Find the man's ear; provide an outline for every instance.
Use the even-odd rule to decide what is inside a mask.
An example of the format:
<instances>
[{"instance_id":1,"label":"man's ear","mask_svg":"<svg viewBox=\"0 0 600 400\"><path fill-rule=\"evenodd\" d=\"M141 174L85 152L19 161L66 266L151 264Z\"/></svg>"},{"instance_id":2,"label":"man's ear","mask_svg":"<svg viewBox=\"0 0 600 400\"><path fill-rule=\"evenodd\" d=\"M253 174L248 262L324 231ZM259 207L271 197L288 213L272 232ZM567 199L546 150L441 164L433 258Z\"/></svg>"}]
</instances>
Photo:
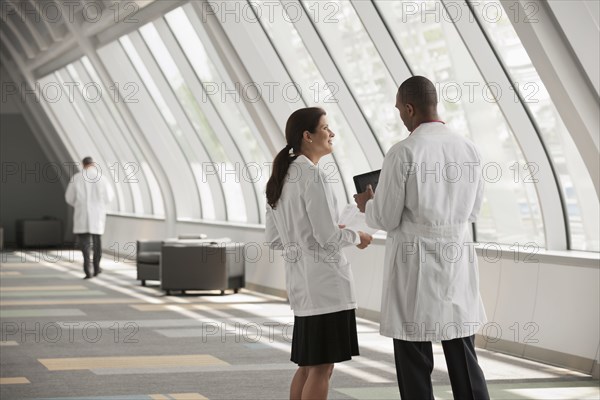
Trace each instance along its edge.
<instances>
[{"instance_id":1,"label":"man's ear","mask_svg":"<svg viewBox=\"0 0 600 400\"><path fill-rule=\"evenodd\" d=\"M413 116L415 112L414 106L412 104L408 103L405 106L408 114L409 116Z\"/></svg>"}]
</instances>

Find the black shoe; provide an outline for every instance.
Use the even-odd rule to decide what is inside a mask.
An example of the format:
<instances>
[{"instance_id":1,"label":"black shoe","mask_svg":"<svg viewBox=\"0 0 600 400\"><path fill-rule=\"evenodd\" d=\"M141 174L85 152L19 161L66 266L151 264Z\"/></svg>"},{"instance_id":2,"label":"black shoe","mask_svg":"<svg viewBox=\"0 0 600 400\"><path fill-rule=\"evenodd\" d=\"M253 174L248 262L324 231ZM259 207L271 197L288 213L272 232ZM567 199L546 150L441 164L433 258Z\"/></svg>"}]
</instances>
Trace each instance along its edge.
<instances>
[{"instance_id":1,"label":"black shoe","mask_svg":"<svg viewBox=\"0 0 600 400\"><path fill-rule=\"evenodd\" d=\"M93 276L97 276L99 274L103 272L103 271L104 270L100 269L96 272L94 272Z\"/></svg>"},{"instance_id":2,"label":"black shoe","mask_svg":"<svg viewBox=\"0 0 600 400\"><path fill-rule=\"evenodd\" d=\"M89 275L87 275L82 279L87 280L85 279L90 279L93 277Z\"/></svg>"}]
</instances>

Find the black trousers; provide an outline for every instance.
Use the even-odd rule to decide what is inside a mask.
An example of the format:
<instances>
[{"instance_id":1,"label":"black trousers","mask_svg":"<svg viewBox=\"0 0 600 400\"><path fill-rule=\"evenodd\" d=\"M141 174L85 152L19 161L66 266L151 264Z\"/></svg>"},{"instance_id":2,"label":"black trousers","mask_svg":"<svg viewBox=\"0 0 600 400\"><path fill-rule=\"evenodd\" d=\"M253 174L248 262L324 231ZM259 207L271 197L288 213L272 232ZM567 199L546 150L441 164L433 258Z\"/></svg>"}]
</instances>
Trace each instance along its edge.
<instances>
[{"instance_id":1,"label":"black trousers","mask_svg":"<svg viewBox=\"0 0 600 400\"><path fill-rule=\"evenodd\" d=\"M434 400L431 378L434 362L431 342L413 342L394 339L394 352L397 377L401 398L405 400ZM447 365L454 399L489 400L489 396L483 372L479 366L474 346L474 336L460 338L441 342Z\"/></svg>"},{"instance_id":2,"label":"black trousers","mask_svg":"<svg viewBox=\"0 0 600 400\"><path fill-rule=\"evenodd\" d=\"M84 261L83 266L84 272L86 276L92 276L90 269L90 242L93 241L93 272L96 276L100 271L100 262L102 254L101 235L97 234L83 233L85 234L77 234L78 243L82 252Z\"/></svg>"}]
</instances>

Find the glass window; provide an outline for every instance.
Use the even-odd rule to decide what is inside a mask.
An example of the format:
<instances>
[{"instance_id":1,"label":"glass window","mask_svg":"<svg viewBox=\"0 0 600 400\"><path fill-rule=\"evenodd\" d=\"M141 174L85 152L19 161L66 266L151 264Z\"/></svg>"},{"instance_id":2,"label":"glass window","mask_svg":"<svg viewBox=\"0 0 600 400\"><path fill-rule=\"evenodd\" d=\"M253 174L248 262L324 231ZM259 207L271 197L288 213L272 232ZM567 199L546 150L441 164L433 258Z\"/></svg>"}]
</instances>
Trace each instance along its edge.
<instances>
[{"instance_id":1,"label":"glass window","mask_svg":"<svg viewBox=\"0 0 600 400\"><path fill-rule=\"evenodd\" d=\"M185 154L196 179L196 183L200 192L203 211L202 217L206 219L212 220L216 219L216 216L212 192L210 187L207 183L207 178L200 158L197 151L193 151L200 145L189 136L191 132L183 129L182 124L183 120L180 119L176 121L176 117L165 108L167 119L172 129L175 133L175 137ZM184 105L188 97L192 96L191 92L185 83L174 62L171 58L167 50L152 24L147 24L139 30L141 34L170 85L174 93ZM160 97L160 101L166 108L166 101ZM155 93L159 93L158 88L154 88ZM141 74L142 78L147 74Z\"/></svg>"},{"instance_id":2,"label":"glass window","mask_svg":"<svg viewBox=\"0 0 600 400\"><path fill-rule=\"evenodd\" d=\"M164 209L162 205L162 195L159 190L155 192L150 189L148 181L154 179L154 173L150 171L151 176L141 167L145 161L144 156L140 150L131 133L123 121L112 100L114 93L108 90L103 84L91 63L87 57L82 57L81 62L73 63L85 85L93 84L99 89L101 96L99 100L90 102L89 106L97 116L98 122L108 141L112 142L119 161L119 165L121 174L118 178L129 186L132 192L135 214L142 215L164 216Z\"/></svg>"},{"instance_id":3,"label":"glass window","mask_svg":"<svg viewBox=\"0 0 600 400\"><path fill-rule=\"evenodd\" d=\"M231 178L226 171L235 171L234 166L212 126L202 109L189 85L183 77L180 70L159 35L153 24L146 24L140 31L176 96L191 122L195 131L207 150L212 162L219 164L218 171L225 196L225 200L227 204L228 220L243 222L247 221L245 203L238 200L244 198L239 180ZM207 178L203 173L202 163L197 162L195 166L202 175L202 180L197 183L202 190L208 190ZM190 154L191 160L196 156Z\"/></svg>"},{"instance_id":4,"label":"glass window","mask_svg":"<svg viewBox=\"0 0 600 400\"><path fill-rule=\"evenodd\" d=\"M219 60L211 58L210 54L217 54L207 37L202 25L194 26L182 8L178 8L164 16L167 22L199 79L203 84L218 88L233 87L232 81L227 75L224 67L216 68ZM251 162L262 169L256 183L258 190L260 202L260 210L264 210L265 202L264 192L268 178L268 171L266 167L268 160L266 146L262 141L261 135L250 119L243 116L243 110L239 102L231 101L221 101L221 89L216 96L208 96L234 140L238 144L237 148L248 166ZM214 139L208 141L213 145L219 145ZM247 171L254 171L251 167ZM254 182L256 176L252 176Z\"/></svg>"},{"instance_id":5,"label":"glass window","mask_svg":"<svg viewBox=\"0 0 600 400\"><path fill-rule=\"evenodd\" d=\"M497 0L485 0L481 2L473 2L478 20L485 30L508 71L515 88L520 94L535 121L556 170L565 201L569 224L572 250L600 251L599 201L593 183L585 165L546 88L514 29L506 12L500 12L492 18L481 18L484 8L494 3L496 10L505 10Z\"/></svg>"},{"instance_id":6,"label":"glass window","mask_svg":"<svg viewBox=\"0 0 600 400\"><path fill-rule=\"evenodd\" d=\"M284 14L284 7L281 7L282 13L276 12L271 14L267 13L260 14L260 21L294 81L299 87L305 104L309 106L319 106L326 110L331 128L336 134L334 141L334 152L335 160L339 165L340 173L346 188L344 195L347 201L352 202L350 195L355 193L352 177L372 170L364 153L361 148L334 95L335 87L330 85L334 82L326 82L319 70L317 64L310 54L297 31L288 16ZM324 160L325 172L329 173L329 166L337 168L334 163ZM269 2L261 0L256 2L267 7ZM344 84L335 81L335 85ZM359 134L372 134L362 132Z\"/></svg>"},{"instance_id":7,"label":"glass window","mask_svg":"<svg viewBox=\"0 0 600 400\"><path fill-rule=\"evenodd\" d=\"M375 134L385 152L394 144L409 134L399 119L397 111L394 107L397 86L350 2L337 0L324 2L312 0L302 1L311 14L315 16L316 26L337 66L340 70Z\"/></svg>"},{"instance_id":8,"label":"glass window","mask_svg":"<svg viewBox=\"0 0 600 400\"><path fill-rule=\"evenodd\" d=\"M65 69L63 69L43 78L39 81L43 88L44 98L50 109L55 116L55 121L60 121L62 129L72 144L74 149L78 153L75 155L78 163L86 156L92 156L97 161L99 174L109 170L109 166L104 157L90 136L89 127L88 122L92 125L92 121L86 121L81 119L81 112L75 102L72 89L73 85ZM113 201L107 208L109 211L118 212L118 201ZM107 181L115 190L114 181L109 173ZM81 163L77 166L81 170Z\"/></svg>"},{"instance_id":9,"label":"glass window","mask_svg":"<svg viewBox=\"0 0 600 400\"><path fill-rule=\"evenodd\" d=\"M141 160L141 169L143 173L147 178L149 189L152 196L152 204L155 216L165 216L164 207L164 203L159 184L150 166L146 160Z\"/></svg>"},{"instance_id":10,"label":"glass window","mask_svg":"<svg viewBox=\"0 0 600 400\"><path fill-rule=\"evenodd\" d=\"M74 87L73 93L73 105L79 117L88 129L90 138L92 139L101 153L103 154L107 169L102 171L103 175L113 181L116 191L116 198L118 202L120 211L129 213L133 213L133 207L130 187L123 179L125 172L121 166L110 143L105 139L102 122L90 108L90 104L97 100L100 93L97 89L87 85L83 82L73 64L69 64L63 73L65 77Z\"/></svg>"},{"instance_id":11,"label":"glass window","mask_svg":"<svg viewBox=\"0 0 600 400\"><path fill-rule=\"evenodd\" d=\"M118 100L124 102L130 110L139 128L158 159L169 180L170 187L162 189L172 192L178 217L199 218L201 213L198 193L192 173L178 144L175 140L167 122L167 117L171 123L175 122L170 111L165 109L166 105L151 76L139 57L133 45L128 37L123 37L121 41L113 42L99 49L98 53L109 73L119 96ZM124 43L122 48L118 43Z\"/></svg>"},{"instance_id":12,"label":"glass window","mask_svg":"<svg viewBox=\"0 0 600 400\"><path fill-rule=\"evenodd\" d=\"M128 54L132 62L150 95L158 107L165 121L168 125L183 154L185 155L184 160L189 166L194 175L197 187L200 193L203 210L208 219L215 219L214 206L212 202L212 197L209 186L202 183L206 181L200 162L197 159L196 153L192 150L194 147L184 132L182 124L185 120L176 118L174 113L177 106L176 102L168 102L165 96L169 94L161 92L157 84L156 80L161 78L157 76L153 77L149 70L149 67L141 57L130 38L131 35L120 38L121 43ZM174 79L174 86L181 85L183 81L180 76L167 75L167 79ZM199 214L195 215L183 215L179 214L178 217L199 217ZM159 37L155 37L153 43L162 44ZM158 60L167 60L165 54L161 54ZM145 27L150 27L153 25L149 24ZM173 67L170 63L168 67ZM169 68L167 71L172 72Z\"/></svg>"},{"instance_id":13,"label":"glass window","mask_svg":"<svg viewBox=\"0 0 600 400\"><path fill-rule=\"evenodd\" d=\"M514 168L522 171L526 163L522 151L492 94L486 91L487 85L453 24L440 16L439 10L442 5L437 1L418 1L411 3L419 12L404 6L402 2L376 0L375 3L414 74L425 76L436 83L440 99L439 114L453 130L470 138L477 144L482 154L486 179L485 198L476 226L478 240L484 242L495 241L508 244L534 242L541 247L546 246L540 207L534 183L528 183L521 177L514 179ZM427 9L435 12L424 13Z\"/></svg>"},{"instance_id":14,"label":"glass window","mask_svg":"<svg viewBox=\"0 0 600 400\"><path fill-rule=\"evenodd\" d=\"M38 80L37 84L38 84L41 91L40 104L57 132L60 139L66 148L68 153L71 158L70 162L80 162L79 152L76 150L74 145L69 137L66 133L64 128L54 111L50 106L50 104L58 100L56 93L60 93L60 89L57 86L52 74Z\"/></svg>"}]
</instances>

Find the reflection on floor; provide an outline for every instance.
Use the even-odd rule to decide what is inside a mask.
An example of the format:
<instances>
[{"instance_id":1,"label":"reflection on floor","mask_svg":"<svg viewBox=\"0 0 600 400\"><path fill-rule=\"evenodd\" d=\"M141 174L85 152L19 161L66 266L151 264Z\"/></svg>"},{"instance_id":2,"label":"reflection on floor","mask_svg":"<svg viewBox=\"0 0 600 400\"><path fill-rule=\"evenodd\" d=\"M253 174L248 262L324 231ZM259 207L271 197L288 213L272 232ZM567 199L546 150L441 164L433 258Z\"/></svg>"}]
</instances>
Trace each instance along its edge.
<instances>
[{"instance_id":1,"label":"reflection on floor","mask_svg":"<svg viewBox=\"0 0 600 400\"><path fill-rule=\"evenodd\" d=\"M102 260L104 272L94 279L84 281L78 252L3 253L0 271L0 318L1 326L0 351L0 395L1 399L285 399L295 367L289 360L293 315L283 299L249 291L223 296L207 292L181 296L166 296L155 287L141 287L135 279L135 268L131 263L115 262L106 256ZM600 399L599 382L583 374L480 349L478 354L487 377L491 396L496 399ZM378 324L359 319L359 339L362 356L336 366L330 392L330 399L398 399L391 340L378 335ZM434 346L435 366L433 376L436 399L452 399L441 346Z\"/></svg>"}]
</instances>

